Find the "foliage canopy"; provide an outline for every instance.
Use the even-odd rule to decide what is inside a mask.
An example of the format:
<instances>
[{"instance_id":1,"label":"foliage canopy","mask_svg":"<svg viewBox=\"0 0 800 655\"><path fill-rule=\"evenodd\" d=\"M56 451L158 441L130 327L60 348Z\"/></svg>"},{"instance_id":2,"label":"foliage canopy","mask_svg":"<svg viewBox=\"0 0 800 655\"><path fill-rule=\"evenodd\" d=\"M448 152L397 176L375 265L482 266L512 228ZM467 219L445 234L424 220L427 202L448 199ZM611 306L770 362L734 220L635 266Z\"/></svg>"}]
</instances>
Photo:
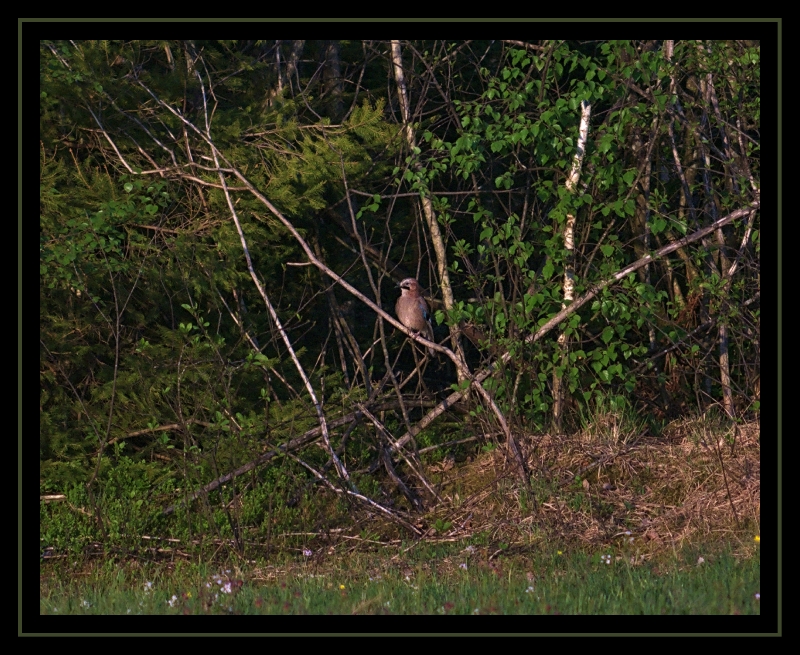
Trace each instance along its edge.
<instances>
[{"instance_id":1,"label":"foliage canopy","mask_svg":"<svg viewBox=\"0 0 800 655\"><path fill-rule=\"evenodd\" d=\"M760 360L760 43L746 41L452 42L300 41L41 41L40 57L40 485L43 493L64 492L93 518L49 539L74 546L87 534L119 537L149 531L214 534L243 544L271 526L344 522L355 507L390 515L413 533L413 512L440 502L425 469L445 455L434 447L464 438L501 439L515 453L515 435L570 429L597 406L648 414L653 425L718 404L730 419L758 413ZM428 289L436 317L439 360L420 363L425 349L408 343L392 313L398 281L411 275ZM303 501L321 489L333 494L331 514ZM519 458L522 478L532 473Z\"/></svg>"}]
</instances>

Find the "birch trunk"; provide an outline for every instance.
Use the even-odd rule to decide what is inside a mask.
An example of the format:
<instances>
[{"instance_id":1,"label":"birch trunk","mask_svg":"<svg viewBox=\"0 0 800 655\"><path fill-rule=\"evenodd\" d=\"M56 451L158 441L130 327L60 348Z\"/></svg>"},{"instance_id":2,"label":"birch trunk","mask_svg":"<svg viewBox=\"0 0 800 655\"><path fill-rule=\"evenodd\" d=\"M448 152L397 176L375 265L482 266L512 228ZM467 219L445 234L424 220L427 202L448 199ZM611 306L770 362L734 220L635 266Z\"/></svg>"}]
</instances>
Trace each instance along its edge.
<instances>
[{"instance_id":1,"label":"birch trunk","mask_svg":"<svg viewBox=\"0 0 800 655\"><path fill-rule=\"evenodd\" d=\"M569 347L566 329L562 329L557 340L560 353L559 364L553 372L553 426L557 433L561 431L564 407L566 397L563 377L563 373L568 363L568 353ZM574 214L568 214L566 220L564 231L564 245L567 252L564 277L562 310L572 303L574 296L574 281L575 277L574 258L574 238L575 218ZM578 142L571 172L565 186L570 193L575 193L579 181L588 133L588 129L591 112L591 105L584 101L582 105L582 112Z\"/></svg>"},{"instance_id":2,"label":"birch trunk","mask_svg":"<svg viewBox=\"0 0 800 655\"><path fill-rule=\"evenodd\" d=\"M428 228L436 257L437 271L441 287L443 303L446 311L451 311L454 306L454 298L447 268L447 257L445 243L428 194L421 199L422 210ZM409 103L402 63L402 59L399 40L392 40L391 45L391 53L401 112L405 139L412 154L417 146L414 132L412 128ZM451 342L455 353L462 363L466 362L460 340L458 327L454 324L450 329ZM461 370L457 367L458 381L462 382L464 378Z\"/></svg>"}]
</instances>

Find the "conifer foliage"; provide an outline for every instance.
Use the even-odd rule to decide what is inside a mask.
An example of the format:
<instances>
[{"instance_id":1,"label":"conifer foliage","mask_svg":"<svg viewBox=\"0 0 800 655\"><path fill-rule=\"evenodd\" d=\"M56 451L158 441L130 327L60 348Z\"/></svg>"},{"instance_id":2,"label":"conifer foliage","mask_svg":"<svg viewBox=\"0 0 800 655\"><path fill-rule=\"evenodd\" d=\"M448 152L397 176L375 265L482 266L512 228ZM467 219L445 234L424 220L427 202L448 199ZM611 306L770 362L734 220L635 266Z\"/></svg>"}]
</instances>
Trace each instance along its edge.
<instances>
[{"instance_id":1,"label":"conifer foliage","mask_svg":"<svg viewBox=\"0 0 800 655\"><path fill-rule=\"evenodd\" d=\"M359 510L391 518L405 533L420 533L412 516L440 501L418 449L472 434L502 435L523 482L530 474L513 434L568 429L592 406L631 407L659 422L716 407L732 421L760 411L760 43L745 41L543 41L474 42L292 41L42 41L40 47L40 473L42 493L64 493L88 511L46 537L70 548L89 535L111 541L152 532L222 536L243 550L249 542L267 543L273 527L330 523ZM428 357L393 313L399 281L410 276L428 290L439 354ZM321 493L332 499L330 515L306 499Z\"/></svg>"}]
</instances>

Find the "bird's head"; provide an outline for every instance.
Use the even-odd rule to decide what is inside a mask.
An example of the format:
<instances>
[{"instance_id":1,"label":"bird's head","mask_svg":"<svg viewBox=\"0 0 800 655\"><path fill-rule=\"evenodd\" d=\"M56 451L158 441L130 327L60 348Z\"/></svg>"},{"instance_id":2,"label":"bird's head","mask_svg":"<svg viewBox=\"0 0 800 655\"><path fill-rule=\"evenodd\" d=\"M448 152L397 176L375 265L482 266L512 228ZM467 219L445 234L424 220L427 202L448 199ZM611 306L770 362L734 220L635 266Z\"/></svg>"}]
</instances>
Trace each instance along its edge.
<instances>
[{"instance_id":1,"label":"bird's head","mask_svg":"<svg viewBox=\"0 0 800 655\"><path fill-rule=\"evenodd\" d=\"M402 289L405 294L406 291L413 294L420 293L421 289L419 284L416 279L412 278L406 278L398 285L400 289Z\"/></svg>"}]
</instances>

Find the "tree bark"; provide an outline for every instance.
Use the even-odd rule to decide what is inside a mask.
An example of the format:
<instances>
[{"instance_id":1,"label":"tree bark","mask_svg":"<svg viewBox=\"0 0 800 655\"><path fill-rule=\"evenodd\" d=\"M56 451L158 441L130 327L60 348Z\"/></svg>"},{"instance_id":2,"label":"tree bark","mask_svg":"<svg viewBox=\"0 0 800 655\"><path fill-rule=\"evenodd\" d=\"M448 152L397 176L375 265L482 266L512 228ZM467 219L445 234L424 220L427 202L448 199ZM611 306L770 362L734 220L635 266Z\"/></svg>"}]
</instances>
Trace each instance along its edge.
<instances>
[{"instance_id":1,"label":"tree bark","mask_svg":"<svg viewBox=\"0 0 800 655\"><path fill-rule=\"evenodd\" d=\"M566 330L562 330L557 340L560 353L559 362L553 373L553 427L556 432L561 432L564 407L566 398L563 376L569 361L568 355L569 347ZM564 246L567 253L562 291L563 295L562 309L566 308L574 300L574 281L575 277L574 254L574 240L575 218L574 214L568 214L566 220L564 231ZM566 183L566 189L573 195L576 191L580 176L588 135L589 120L591 115L591 105L585 100L582 104L582 113L579 131L579 137L571 171Z\"/></svg>"},{"instance_id":2,"label":"tree bark","mask_svg":"<svg viewBox=\"0 0 800 655\"><path fill-rule=\"evenodd\" d=\"M429 195L425 194L421 199L423 213L430 235L437 261L437 272L442 293L443 303L446 311L452 311L455 303L447 266L446 246L435 215ZM410 150L413 154L417 146L411 120L407 89L403 70L400 41L394 40L391 43L391 53L405 135ZM455 353L462 363L466 362L461 344L458 326L453 324L450 328L451 342ZM461 371L457 366L457 374L459 382L465 380Z\"/></svg>"}]
</instances>

